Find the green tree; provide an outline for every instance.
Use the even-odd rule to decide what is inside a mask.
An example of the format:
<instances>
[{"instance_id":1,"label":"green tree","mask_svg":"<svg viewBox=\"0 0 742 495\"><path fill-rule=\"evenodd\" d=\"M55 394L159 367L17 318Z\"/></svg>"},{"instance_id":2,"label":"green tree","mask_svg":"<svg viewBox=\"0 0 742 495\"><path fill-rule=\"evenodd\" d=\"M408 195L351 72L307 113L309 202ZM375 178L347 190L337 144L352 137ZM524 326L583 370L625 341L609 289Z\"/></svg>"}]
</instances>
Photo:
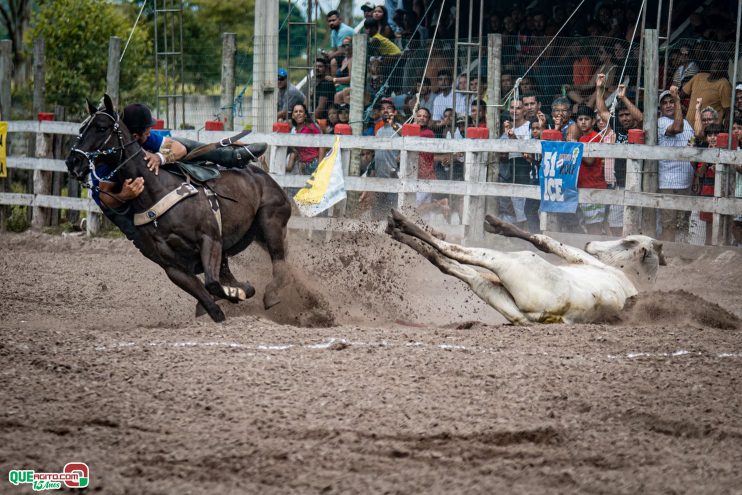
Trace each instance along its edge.
<instances>
[{"instance_id":1,"label":"green tree","mask_svg":"<svg viewBox=\"0 0 742 495\"><path fill-rule=\"evenodd\" d=\"M51 104L81 108L85 98L96 100L105 92L106 82L108 45L110 36L119 36L124 45L133 26L135 13L131 6L118 6L104 0L56 0L52 2L45 2L32 17L31 28L27 34L27 46L32 46L32 39L44 37L46 49L46 99ZM144 99L148 95L151 102L151 89L154 78L150 71L142 69L143 60L151 68L152 51L147 30L138 28L134 32L121 65L120 89L122 102L129 98Z\"/></svg>"}]
</instances>

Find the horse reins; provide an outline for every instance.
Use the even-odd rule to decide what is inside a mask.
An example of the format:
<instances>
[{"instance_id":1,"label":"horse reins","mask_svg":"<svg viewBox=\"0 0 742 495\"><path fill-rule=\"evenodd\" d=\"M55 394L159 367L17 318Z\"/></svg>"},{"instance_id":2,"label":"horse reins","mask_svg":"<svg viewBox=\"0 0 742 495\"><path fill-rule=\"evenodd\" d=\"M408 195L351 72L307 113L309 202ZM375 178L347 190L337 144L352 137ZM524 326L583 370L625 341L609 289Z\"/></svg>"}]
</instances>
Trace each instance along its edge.
<instances>
[{"instance_id":1,"label":"horse reins","mask_svg":"<svg viewBox=\"0 0 742 495\"><path fill-rule=\"evenodd\" d=\"M88 119L88 121L83 127L77 139L79 141L92 123L93 118L97 115L103 115L111 119L114 123L113 128L111 133L103 144L104 145L109 142L115 133L117 137L119 145L118 147L113 147L103 150L98 149L89 152L78 149L75 145L71 149L71 153L78 153L84 156L88 161L90 171L93 177L99 181L106 181L112 177L128 162L142 152L141 147L133 154L125 160L121 161L125 149L132 144L137 143L137 140L133 139L129 142L124 144L119 122L119 117L117 113L115 117L105 112L99 111ZM95 166L95 162L98 158L111 155L118 152L120 154L117 161L121 162L109 173L103 177L98 177ZM100 188L94 187L100 192Z\"/></svg>"}]
</instances>

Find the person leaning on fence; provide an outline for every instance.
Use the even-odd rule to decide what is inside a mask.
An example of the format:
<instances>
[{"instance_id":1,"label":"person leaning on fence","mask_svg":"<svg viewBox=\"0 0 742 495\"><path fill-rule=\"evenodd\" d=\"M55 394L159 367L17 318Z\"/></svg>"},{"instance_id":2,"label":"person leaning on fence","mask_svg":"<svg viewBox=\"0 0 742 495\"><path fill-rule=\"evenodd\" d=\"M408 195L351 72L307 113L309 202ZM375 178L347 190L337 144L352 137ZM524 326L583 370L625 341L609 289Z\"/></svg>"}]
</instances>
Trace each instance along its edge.
<instances>
[{"instance_id":1,"label":"person leaning on fence","mask_svg":"<svg viewBox=\"0 0 742 495\"><path fill-rule=\"evenodd\" d=\"M531 184L532 164L521 152L510 152L506 162L500 164L498 182L524 184ZM530 122L524 118L522 100L512 100L510 104L510 119L503 121L503 127L504 131L500 138L505 139L531 140ZM526 213L526 198L518 197L498 198L500 207L500 216L504 221L515 224L522 228L526 228L528 219Z\"/></svg>"},{"instance_id":2,"label":"person leaning on fence","mask_svg":"<svg viewBox=\"0 0 742 495\"><path fill-rule=\"evenodd\" d=\"M700 162L695 165L695 172L692 187L692 192L701 196L714 197L715 167L713 163L704 163ZM712 123L704 128L704 132L703 141L699 142L699 147L713 148L717 148L717 142L718 134L724 131L720 124ZM699 215L699 219L706 223L705 230L706 230L705 241L706 245L712 245L712 228L713 214L710 212L702 211Z\"/></svg>"},{"instance_id":3,"label":"person leaning on fence","mask_svg":"<svg viewBox=\"0 0 742 495\"><path fill-rule=\"evenodd\" d=\"M400 154L399 150L384 150L380 149L375 151L375 175L379 178L398 178L398 174ZM401 127L397 120L397 114L395 105L391 99L383 99L381 103L382 120L383 124L376 132L376 137L389 138L397 136ZM373 213L375 218L383 218L389 213L389 209L397 204L397 193L379 192L375 194L376 199ZM361 196L361 202L366 201L368 196L374 196L374 194L366 191Z\"/></svg>"},{"instance_id":4,"label":"person leaning on fence","mask_svg":"<svg viewBox=\"0 0 742 495\"><path fill-rule=\"evenodd\" d=\"M611 142L622 144L628 144L628 130L633 129L641 129L643 124L643 113L626 97L626 85L619 84L617 90L617 102L615 111L616 115L612 117L604 101L605 89L603 83L604 79L600 75L596 81L596 109L599 119L611 127L611 132L615 134L615 138L603 139L603 142ZM627 161L623 158L605 159L605 177L610 189L625 189ZM623 231L623 213L624 209L622 205L610 205L607 214L607 224L613 236L621 236ZM609 165L612 159L613 166Z\"/></svg>"},{"instance_id":5,"label":"person leaning on fence","mask_svg":"<svg viewBox=\"0 0 742 495\"><path fill-rule=\"evenodd\" d=\"M307 175L311 175L317 169L320 159L324 157L325 149L321 147L295 147L292 151L288 158L286 170L290 173ZM322 133L318 125L313 122L309 114L306 106L302 103L296 103L292 110L291 119L293 127L291 132L295 134L303 134L318 135Z\"/></svg>"},{"instance_id":6,"label":"person leaning on fence","mask_svg":"<svg viewBox=\"0 0 742 495\"><path fill-rule=\"evenodd\" d=\"M376 19L373 18L364 20L364 29L368 37L368 55L380 57L382 73L385 78L390 78L392 69L396 61L401 55L401 51L398 46L379 32L379 24Z\"/></svg>"},{"instance_id":7,"label":"person leaning on fence","mask_svg":"<svg viewBox=\"0 0 742 495\"><path fill-rule=\"evenodd\" d=\"M578 188L607 189L602 158L594 157L590 158L583 156L579 172L577 184ZM595 110L582 104L578 109L576 115L576 123L580 133L579 142L588 143L594 143L601 142L601 135L594 130L595 120ZM588 233L598 235L602 234L602 226L605 219L605 206L601 204L588 204L580 203L580 222Z\"/></svg>"},{"instance_id":8,"label":"person leaning on fence","mask_svg":"<svg viewBox=\"0 0 742 495\"><path fill-rule=\"evenodd\" d=\"M660 95L660 115L657 126L658 146L679 147L688 146L694 134L691 124L683 117L679 89L675 86L671 86L669 90L663 91ZM689 195L693 176L693 169L690 161L682 160L658 160L659 193ZM668 209L660 209L662 230L661 239L667 241L675 241L676 232L687 233L689 213Z\"/></svg>"}]
</instances>

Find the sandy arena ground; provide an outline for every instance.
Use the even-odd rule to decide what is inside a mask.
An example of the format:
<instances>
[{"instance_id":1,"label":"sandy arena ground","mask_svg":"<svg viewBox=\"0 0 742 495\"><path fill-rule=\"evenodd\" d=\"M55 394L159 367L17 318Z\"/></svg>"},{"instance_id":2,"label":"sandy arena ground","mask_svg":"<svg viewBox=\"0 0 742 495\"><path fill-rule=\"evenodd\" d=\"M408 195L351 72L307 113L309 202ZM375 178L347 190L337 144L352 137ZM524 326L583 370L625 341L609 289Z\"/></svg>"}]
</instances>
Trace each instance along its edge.
<instances>
[{"instance_id":1,"label":"sandy arena ground","mask_svg":"<svg viewBox=\"0 0 742 495\"><path fill-rule=\"evenodd\" d=\"M229 319L222 325L194 316L195 302L168 281L161 269L145 259L124 239L95 239L28 234L0 234L0 461L2 494L33 493L29 486L11 486L7 473L13 469L59 472L67 461L85 461L91 468L90 488L68 492L115 494L370 493L406 494L661 493L742 493L742 341L738 317L742 317L742 255L741 251L667 246L670 266L662 267L655 290L641 296L619 324L512 327L456 280L441 274L423 258L384 236L357 233L322 244L292 233L290 260L305 283L328 302L324 311L303 307L294 296L266 314L259 306L269 267L265 253L255 247L233 259L234 274L257 285L258 297L241 304L224 306Z\"/></svg>"}]
</instances>

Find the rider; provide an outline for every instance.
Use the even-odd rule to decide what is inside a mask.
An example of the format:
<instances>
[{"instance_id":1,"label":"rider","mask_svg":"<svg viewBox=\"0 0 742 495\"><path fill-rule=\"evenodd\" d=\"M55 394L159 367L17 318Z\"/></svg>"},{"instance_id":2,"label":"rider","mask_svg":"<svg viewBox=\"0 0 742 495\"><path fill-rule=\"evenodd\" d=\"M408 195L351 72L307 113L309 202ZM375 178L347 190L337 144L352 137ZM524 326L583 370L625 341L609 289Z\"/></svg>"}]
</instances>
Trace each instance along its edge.
<instances>
[{"instance_id":1,"label":"rider","mask_svg":"<svg viewBox=\"0 0 742 495\"><path fill-rule=\"evenodd\" d=\"M123 112L122 119L133 138L141 145L148 168L157 176L159 167L182 159L192 150L202 145L202 143L182 138L165 137L159 133L151 131L156 122L147 106L139 103L127 105ZM133 223L133 210L127 207L127 203L140 195L144 188L144 176L121 181L115 176L101 182L93 175L93 198L103 212L135 245L138 249L142 250L137 229ZM235 147L229 146L216 148L198 156L198 161L210 161L228 168L244 168L253 159L263 154L266 148L265 144L255 144L247 145L237 142ZM110 171L107 164L99 166L96 173L98 177L107 175Z\"/></svg>"}]
</instances>

